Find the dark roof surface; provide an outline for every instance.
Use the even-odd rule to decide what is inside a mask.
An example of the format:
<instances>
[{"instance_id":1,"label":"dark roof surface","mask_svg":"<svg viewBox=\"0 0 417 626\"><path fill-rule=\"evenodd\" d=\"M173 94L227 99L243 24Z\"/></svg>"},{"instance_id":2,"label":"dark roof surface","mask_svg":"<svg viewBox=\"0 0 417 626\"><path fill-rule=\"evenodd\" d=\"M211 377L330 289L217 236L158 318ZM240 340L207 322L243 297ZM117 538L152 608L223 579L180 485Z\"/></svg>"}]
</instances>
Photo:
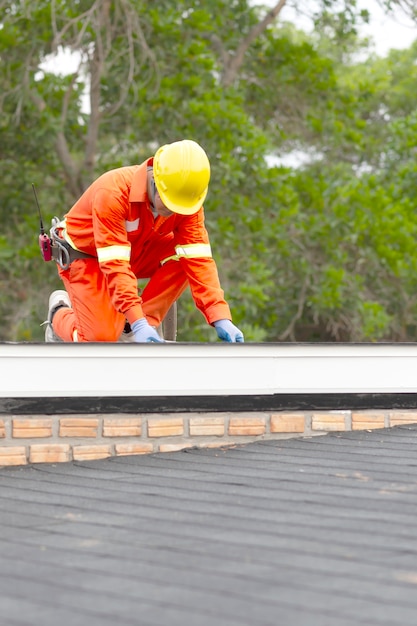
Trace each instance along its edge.
<instances>
[{"instance_id":1,"label":"dark roof surface","mask_svg":"<svg viewBox=\"0 0 417 626\"><path fill-rule=\"evenodd\" d=\"M0 622L6 626L126 626L321 626L374 625L417 626L417 426L404 426L386 430L332 434L310 438L259 442L229 449L191 450L167 454L115 458L91 462L0 469Z\"/></svg>"}]
</instances>

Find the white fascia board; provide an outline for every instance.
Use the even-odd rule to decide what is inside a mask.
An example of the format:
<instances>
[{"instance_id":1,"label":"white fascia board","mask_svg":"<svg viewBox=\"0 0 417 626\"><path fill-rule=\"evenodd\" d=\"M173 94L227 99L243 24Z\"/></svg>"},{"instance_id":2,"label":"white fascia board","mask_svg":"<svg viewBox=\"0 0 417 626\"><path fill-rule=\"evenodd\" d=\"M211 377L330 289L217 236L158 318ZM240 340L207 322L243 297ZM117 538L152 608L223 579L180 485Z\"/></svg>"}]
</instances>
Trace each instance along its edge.
<instances>
[{"instance_id":1,"label":"white fascia board","mask_svg":"<svg viewBox=\"0 0 417 626\"><path fill-rule=\"evenodd\" d=\"M182 343L148 344L93 343L85 344L59 344L1 343L0 348L0 397L82 397L240 395L255 395L314 393L417 393L417 344L190 344Z\"/></svg>"}]
</instances>

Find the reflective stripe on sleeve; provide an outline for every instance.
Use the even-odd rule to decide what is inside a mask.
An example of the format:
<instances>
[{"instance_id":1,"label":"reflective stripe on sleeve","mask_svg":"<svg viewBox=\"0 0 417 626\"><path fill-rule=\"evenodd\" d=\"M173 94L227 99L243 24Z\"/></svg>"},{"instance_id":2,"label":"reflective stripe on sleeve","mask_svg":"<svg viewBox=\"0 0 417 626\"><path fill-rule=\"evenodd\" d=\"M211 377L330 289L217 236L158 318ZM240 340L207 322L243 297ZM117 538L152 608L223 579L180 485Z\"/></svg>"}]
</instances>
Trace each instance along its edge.
<instances>
[{"instance_id":1,"label":"reflective stripe on sleeve","mask_svg":"<svg viewBox=\"0 0 417 626\"><path fill-rule=\"evenodd\" d=\"M99 263L115 260L130 261L131 250L130 246L122 246L114 245L106 247L102 248L97 248L97 252L98 258Z\"/></svg>"},{"instance_id":2,"label":"reflective stripe on sleeve","mask_svg":"<svg viewBox=\"0 0 417 626\"><path fill-rule=\"evenodd\" d=\"M212 257L211 248L210 244L189 244L191 245L177 246L175 248L176 254L180 257L191 258L208 257Z\"/></svg>"}]
</instances>

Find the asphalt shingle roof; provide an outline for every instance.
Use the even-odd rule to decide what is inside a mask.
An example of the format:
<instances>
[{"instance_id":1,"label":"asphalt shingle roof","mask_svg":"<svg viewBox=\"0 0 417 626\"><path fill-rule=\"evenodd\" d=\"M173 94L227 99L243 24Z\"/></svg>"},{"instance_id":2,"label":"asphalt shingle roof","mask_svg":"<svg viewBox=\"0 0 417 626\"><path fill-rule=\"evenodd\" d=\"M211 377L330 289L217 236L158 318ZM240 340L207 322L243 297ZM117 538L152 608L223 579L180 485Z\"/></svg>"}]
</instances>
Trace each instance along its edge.
<instances>
[{"instance_id":1,"label":"asphalt shingle roof","mask_svg":"<svg viewBox=\"0 0 417 626\"><path fill-rule=\"evenodd\" d=\"M416 626L417 620L417 425L367 432L347 432L307 438L259 442L228 449L190 450L166 454L112 458L90 462L4 468L0 470L0 614L4 626L111 626L137 625L142 626L320 626L375 625Z\"/></svg>"}]
</instances>

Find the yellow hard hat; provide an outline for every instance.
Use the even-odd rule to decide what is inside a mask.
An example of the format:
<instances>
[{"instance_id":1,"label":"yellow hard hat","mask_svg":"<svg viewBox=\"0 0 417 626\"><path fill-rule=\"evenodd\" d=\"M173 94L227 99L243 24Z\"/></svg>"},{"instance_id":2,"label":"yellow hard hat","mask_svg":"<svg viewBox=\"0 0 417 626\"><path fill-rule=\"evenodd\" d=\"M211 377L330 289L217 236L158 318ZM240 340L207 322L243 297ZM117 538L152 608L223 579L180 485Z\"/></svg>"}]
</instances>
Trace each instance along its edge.
<instances>
[{"instance_id":1,"label":"yellow hard hat","mask_svg":"<svg viewBox=\"0 0 417 626\"><path fill-rule=\"evenodd\" d=\"M210 165L207 155L202 147L193 140L182 140L160 147L156 152L153 162L153 170L156 187L162 201L167 208L173 212L184 215L192 215L200 209L207 195L210 176Z\"/></svg>"}]
</instances>

